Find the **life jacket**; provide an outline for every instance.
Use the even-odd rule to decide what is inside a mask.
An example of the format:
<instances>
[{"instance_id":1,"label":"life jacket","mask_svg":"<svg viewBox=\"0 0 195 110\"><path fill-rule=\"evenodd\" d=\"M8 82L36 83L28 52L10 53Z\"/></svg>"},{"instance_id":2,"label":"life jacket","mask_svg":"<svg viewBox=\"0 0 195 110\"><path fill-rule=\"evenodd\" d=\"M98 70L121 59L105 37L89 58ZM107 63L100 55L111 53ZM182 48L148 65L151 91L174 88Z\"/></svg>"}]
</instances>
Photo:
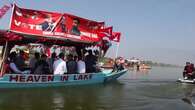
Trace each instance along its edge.
<instances>
[{"instance_id":1,"label":"life jacket","mask_svg":"<svg viewBox=\"0 0 195 110\"><path fill-rule=\"evenodd\" d=\"M193 72L193 68L190 66L192 65L189 66L188 65L186 69L187 73L192 73Z\"/></svg>"}]
</instances>

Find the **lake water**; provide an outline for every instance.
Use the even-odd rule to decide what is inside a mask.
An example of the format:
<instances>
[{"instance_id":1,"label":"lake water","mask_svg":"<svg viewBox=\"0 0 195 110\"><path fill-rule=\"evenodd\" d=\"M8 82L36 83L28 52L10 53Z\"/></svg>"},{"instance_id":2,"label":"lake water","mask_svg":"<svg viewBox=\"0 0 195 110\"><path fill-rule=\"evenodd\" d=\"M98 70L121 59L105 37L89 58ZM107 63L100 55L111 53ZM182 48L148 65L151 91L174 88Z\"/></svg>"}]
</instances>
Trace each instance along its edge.
<instances>
[{"instance_id":1,"label":"lake water","mask_svg":"<svg viewBox=\"0 0 195 110\"><path fill-rule=\"evenodd\" d=\"M154 67L149 71L139 71L141 72L131 71L123 76L117 81L110 83L106 84L102 84L79 86L74 86L55 88L45 88L23 89L0 89L0 110L192 110L195 108L190 104L186 102L190 101L182 101L188 99L194 101L195 85L177 83L176 80L181 76L182 68L172 68L158 67Z\"/></svg>"}]
</instances>

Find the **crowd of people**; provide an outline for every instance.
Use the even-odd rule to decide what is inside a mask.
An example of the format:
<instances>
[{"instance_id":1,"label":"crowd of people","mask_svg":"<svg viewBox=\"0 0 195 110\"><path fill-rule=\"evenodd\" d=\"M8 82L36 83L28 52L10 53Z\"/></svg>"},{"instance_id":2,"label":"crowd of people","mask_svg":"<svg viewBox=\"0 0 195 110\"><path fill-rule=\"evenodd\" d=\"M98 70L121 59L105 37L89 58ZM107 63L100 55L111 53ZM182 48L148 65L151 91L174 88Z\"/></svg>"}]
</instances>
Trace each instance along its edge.
<instances>
[{"instance_id":1,"label":"crowd of people","mask_svg":"<svg viewBox=\"0 0 195 110\"><path fill-rule=\"evenodd\" d=\"M8 58L7 65L8 65L8 69L10 73L23 74L27 73L32 74L56 74L54 75L60 74L58 75L66 74L85 73L91 73L100 71L97 66L97 59L98 59L96 55L94 55L92 50L88 50L88 54L85 56L74 56L71 54L70 54L66 56L65 55L64 53L60 53L57 56L55 52L52 53L51 57L47 57L47 55L43 54L38 53L40 52L35 52L33 57L28 60L28 65L25 63L27 59L25 59L24 55L24 51L21 50L19 53L14 52L16 51L11 52Z\"/></svg>"},{"instance_id":2,"label":"crowd of people","mask_svg":"<svg viewBox=\"0 0 195 110\"><path fill-rule=\"evenodd\" d=\"M195 68L193 63L187 62L186 63L186 64L184 68L183 75L184 79L195 79Z\"/></svg>"},{"instance_id":3,"label":"crowd of people","mask_svg":"<svg viewBox=\"0 0 195 110\"><path fill-rule=\"evenodd\" d=\"M124 68L125 60L121 57L117 57L119 58L116 58L114 63L113 70L113 71L117 71L117 72L125 69Z\"/></svg>"}]
</instances>

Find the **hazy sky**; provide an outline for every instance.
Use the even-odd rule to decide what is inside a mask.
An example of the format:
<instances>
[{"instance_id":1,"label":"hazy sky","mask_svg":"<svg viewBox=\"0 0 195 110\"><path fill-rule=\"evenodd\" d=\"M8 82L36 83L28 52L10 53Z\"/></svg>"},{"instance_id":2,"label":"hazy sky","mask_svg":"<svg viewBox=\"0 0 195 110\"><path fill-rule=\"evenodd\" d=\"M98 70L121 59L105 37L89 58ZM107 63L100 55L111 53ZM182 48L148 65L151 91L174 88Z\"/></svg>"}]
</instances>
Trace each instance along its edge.
<instances>
[{"instance_id":1,"label":"hazy sky","mask_svg":"<svg viewBox=\"0 0 195 110\"><path fill-rule=\"evenodd\" d=\"M71 13L76 15L94 20L101 21L105 21L108 26L114 26L114 30L122 32L122 37L119 50L119 55L128 58L133 57L137 57L143 59L157 61L167 63L183 65L187 61L191 61L195 63L195 0L15 0L16 3L21 7L34 9L51 11L58 12L64 12ZM9 11L4 18L0 20L0 28L4 29L8 28L11 11ZM108 51L108 56L115 56L116 47L117 46L113 44L112 48ZM14 1L12 0L1 0L0 3L1 8L3 4Z\"/></svg>"}]
</instances>

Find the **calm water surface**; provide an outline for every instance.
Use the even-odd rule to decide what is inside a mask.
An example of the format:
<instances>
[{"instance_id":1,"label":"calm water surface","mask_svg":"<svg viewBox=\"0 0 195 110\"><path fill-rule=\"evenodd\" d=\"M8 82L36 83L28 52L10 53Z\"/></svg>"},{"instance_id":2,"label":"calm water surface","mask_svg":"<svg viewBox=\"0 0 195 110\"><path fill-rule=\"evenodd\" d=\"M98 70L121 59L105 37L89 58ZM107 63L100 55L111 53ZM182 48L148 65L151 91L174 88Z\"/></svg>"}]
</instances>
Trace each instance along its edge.
<instances>
[{"instance_id":1,"label":"calm water surface","mask_svg":"<svg viewBox=\"0 0 195 110\"><path fill-rule=\"evenodd\" d=\"M134 71L130 71L122 77L117 81L110 83L106 84L102 84L83 86L73 86L57 88L45 88L23 89L0 89L0 110L192 110L195 108L190 104L190 100L195 100L193 97L195 93L195 85L183 84L177 83L176 81L181 75L182 68L172 68L154 67L149 71L142 71L138 72Z\"/></svg>"}]
</instances>

